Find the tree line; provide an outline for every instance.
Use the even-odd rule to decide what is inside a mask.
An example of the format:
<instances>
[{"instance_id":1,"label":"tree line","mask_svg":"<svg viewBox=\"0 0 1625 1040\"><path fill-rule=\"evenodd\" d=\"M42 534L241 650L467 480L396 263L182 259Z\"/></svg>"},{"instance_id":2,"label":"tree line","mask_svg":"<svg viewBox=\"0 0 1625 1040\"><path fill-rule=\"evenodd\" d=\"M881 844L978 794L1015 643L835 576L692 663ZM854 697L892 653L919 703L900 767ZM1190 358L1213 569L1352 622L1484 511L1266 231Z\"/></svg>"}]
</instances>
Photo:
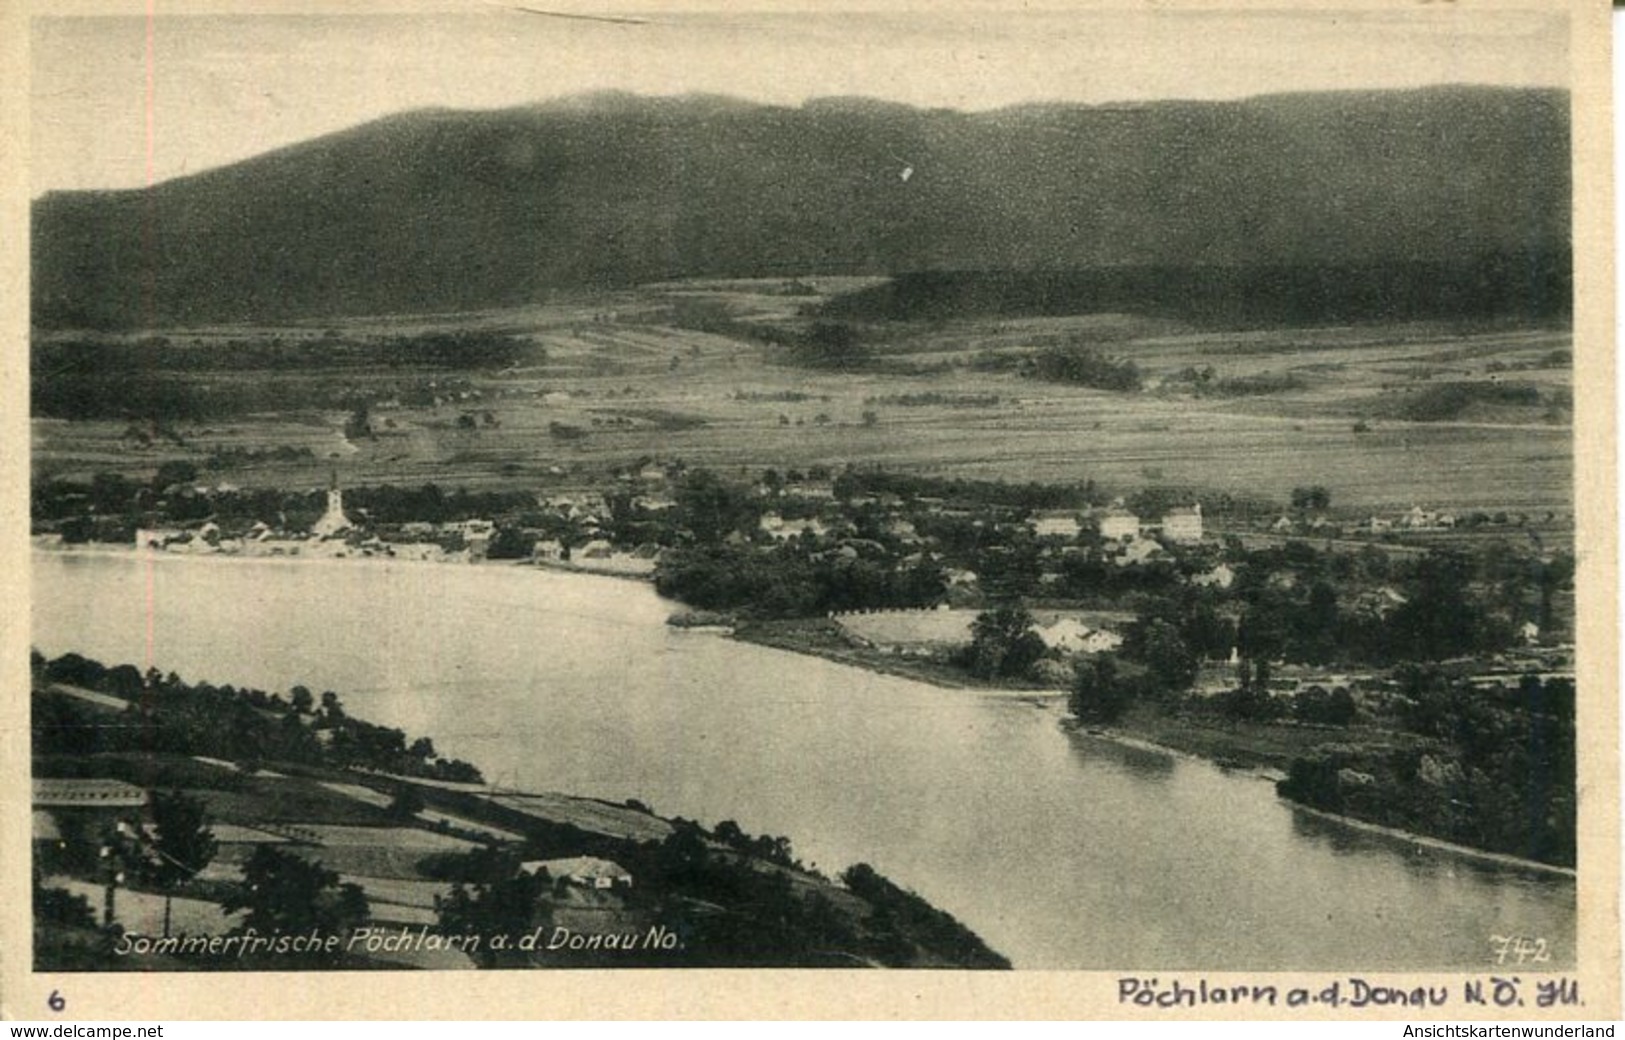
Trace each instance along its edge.
<instances>
[{"instance_id":1,"label":"tree line","mask_svg":"<svg viewBox=\"0 0 1625 1040\"><path fill-rule=\"evenodd\" d=\"M249 765L281 761L364 768L403 775L462 782L482 782L478 769L466 762L440 757L428 737L409 741L404 731L349 716L335 692L325 691L318 700L305 686L293 686L286 697L260 689L187 682L174 675L122 664L111 668L72 652L48 661L35 652L31 661L37 691L59 682L127 700L124 725L105 725L105 714L79 704L72 697L35 695L32 733L36 753L75 755L138 751L212 757Z\"/></svg>"}]
</instances>

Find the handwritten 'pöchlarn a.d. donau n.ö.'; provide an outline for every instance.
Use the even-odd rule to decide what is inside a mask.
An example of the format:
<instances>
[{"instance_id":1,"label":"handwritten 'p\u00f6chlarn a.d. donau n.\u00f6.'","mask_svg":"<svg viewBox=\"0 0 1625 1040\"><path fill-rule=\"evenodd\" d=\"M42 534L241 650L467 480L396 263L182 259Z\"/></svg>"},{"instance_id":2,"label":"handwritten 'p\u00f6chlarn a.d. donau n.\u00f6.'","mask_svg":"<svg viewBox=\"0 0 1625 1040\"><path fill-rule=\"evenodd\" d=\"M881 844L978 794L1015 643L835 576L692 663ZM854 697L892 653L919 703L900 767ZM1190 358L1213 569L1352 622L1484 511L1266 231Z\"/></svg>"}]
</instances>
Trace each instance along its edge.
<instances>
[{"instance_id":1,"label":"handwritten 'p\u00f6chlarn a.d. donau n.\u00f6.'","mask_svg":"<svg viewBox=\"0 0 1625 1040\"><path fill-rule=\"evenodd\" d=\"M603 21L523 12L31 17L28 457L32 972L208 979L221 972L737 968L1017 968L1011 987L1054 985L1023 968L1087 973L1023 1006L1120 1016L1255 1005L1259 1013L1588 1013L1614 1004L1587 906L1608 907L1615 879L1579 836L1614 795L1585 727L1611 725L1597 666L1611 658L1612 615L1586 593L1611 564L1578 489L1594 370L1583 223L1591 96L1578 8L1536 4L1396 9L638 13Z\"/></svg>"}]
</instances>

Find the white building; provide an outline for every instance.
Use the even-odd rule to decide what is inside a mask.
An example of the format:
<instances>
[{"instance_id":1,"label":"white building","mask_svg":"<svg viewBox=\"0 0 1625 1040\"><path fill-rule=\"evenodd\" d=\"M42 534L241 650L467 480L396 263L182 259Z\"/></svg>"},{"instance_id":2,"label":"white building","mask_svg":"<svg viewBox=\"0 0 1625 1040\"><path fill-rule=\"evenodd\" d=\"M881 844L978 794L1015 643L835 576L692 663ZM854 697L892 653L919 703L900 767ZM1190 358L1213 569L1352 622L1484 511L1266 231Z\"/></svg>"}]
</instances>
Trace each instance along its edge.
<instances>
[{"instance_id":1,"label":"white building","mask_svg":"<svg viewBox=\"0 0 1625 1040\"><path fill-rule=\"evenodd\" d=\"M594 857L582 856L547 860L528 861L520 865L522 871L533 875L545 870L550 878L563 880L581 887L596 889L630 888L633 884L633 875L623 867L611 861Z\"/></svg>"},{"instance_id":2,"label":"white building","mask_svg":"<svg viewBox=\"0 0 1625 1040\"><path fill-rule=\"evenodd\" d=\"M1199 503L1189 508L1178 508L1171 510L1162 518L1162 534L1164 539L1170 542L1185 544L1200 542L1203 537L1203 528L1201 507Z\"/></svg>"},{"instance_id":3,"label":"white building","mask_svg":"<svg viewBox=\"0 0 1625 1040\"><path fill-rule=\"evenodd\" d=\"M822 536L827 533L827 527L815 517L798 520L787 520L774 511L763 514L759 522L760 529L776 540L782 541L804 534Z\"/></svg>"},{"instance_id":4,"label":"white building","mask_svg":"<svg viewBox=\"0 0 1625 1040\"><path fill-rule=\"evenodd\" d=\"M1100 537L1106 541L1114 541L1137 538L1140 531L1140 521L1136 515L1124 509L1114 508L1106 511L1099 520Z\"/></svg>"},{"instance_id":5,"label":"white building","mask_svg":"<svg viewBox=\"0 0 1625 1040\"><path fill-rule=\"evenodd\" d=\"M1149 538L1136 537L1123 546L1115 558L1116 565L1124 567L1141 565L1162 558L1166 553L1158 542Z\"/></svg>"},{"instance_id":6,"label":"white building","mask_svg":"<svg viewBox=\"0 0 1625 1040\"><path fill-rule=\"evenodd\" d=\"M323 516L311 527L311 534L318 538L329 538L349 530L353 526L344 512L341 490L334 474L327 493L327 506Z\"/></svg>"},{"instance_id":7,"label":"white building","mask_svg":"<svg viewBox=\"0 0 1625 1040\"><path fill-rule=\"evenodd\" d=\"M564 547L560 541L553 539L544 539L534 543L532 553L533 561L557 561L563 559Z\"/></svg>"},{"instance_id":8,"label":"white building","mask_svg":"<svg viewBox=\"0 0 1625 1040\"><path fill-rule=\"evenodd\" d=\"M1090 627L1075 618L1062 617L1048 625L1036 626L1035 632L1048 648L1067 654L1080 652L1086 638L1090 633Z\"/></svg>"},{"instance_id":9,"label":"white building","mask_svg":"<svg viewBox=\"0 0 1625 1040\"><path fill-rule=\"evenodd\" d=\"M1034 515L1031 522L1035 537L1052 537L1068 539L1074 539L1081 533L1081 526L1075 514L1068 513L1039 513Z\"/></svg>"}]
</instances>

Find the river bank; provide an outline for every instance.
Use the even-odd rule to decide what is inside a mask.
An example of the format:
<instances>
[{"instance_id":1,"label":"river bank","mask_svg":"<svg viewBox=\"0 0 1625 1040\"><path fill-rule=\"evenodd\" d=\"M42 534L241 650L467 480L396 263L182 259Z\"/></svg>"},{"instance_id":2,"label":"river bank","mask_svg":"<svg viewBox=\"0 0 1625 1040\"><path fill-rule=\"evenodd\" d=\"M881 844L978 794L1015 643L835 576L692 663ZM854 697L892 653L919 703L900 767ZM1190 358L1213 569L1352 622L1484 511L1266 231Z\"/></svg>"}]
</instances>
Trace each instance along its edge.
<instances>
[{"instance_id":1,"label":"river bank","mask_svg":"<svg viewBox=\"0 0 1625 1040\"><path fill-rule=\"evenodd\" d=\"M854 646L842 637L833 621L815 619L740 623L733 628L731 638L761 646L815 657L881 674L905 678L948 689L1017 696L1048 701L1065 699L1067 690L1020 681L976 679L949 664L922 658L912 658Z\"/></svg>"},{"instance_id":2,"label":"river bank","mask_svg":"<svg viewBox=\"0 0 1625 1040\"><path fill-rule=\"evenodd\" d=\"M253 561L120 552L81 558L41 551L32 556L31 625L40 652L153 664L166 673L281 691L296 683L340 693L347 714L435 737L436 751L474 762L503 791L570 791L613 804L644 798L665 818L737 822L750 833L794 836L796 857L828 873L863 861L950 913L1023 969L1114 968L1130 962L1216 970L1469 968L1484 965L1484 934L1546 935L1563 961L1570 960L1576 916L1572 885L1503 876L1300 815L1251 775L1066 735L1057 698L1016 690L989 696L667 626L676 605L642 585L517 566L298 566L307 560ZM1382 919L1369 917L1370 893L1382 892Z\"/></svg>"},{"instance_id":3,"label":"river bank","mask_svg":"<svg viewBox=\"0 0 1625 1040\"><path fill-rule=\"evenodd\" d=\"M404 564L436 566L525 569L617 579L648 586L653 582L653 569L641 567L632 568L612 560L595 560L467 559L460 557L425 558L367 551L355 552L244 552L215 549L187 551L163 549L142 549L132 545L105 542L65 543L58 536L36 535L31 537L31 547L38 551L64 555L130 556L143 555L153 558L230 561L272 561L293 564Z\"/></svg>"},{"instance_id":4,"label":"river bank","mask_svg":"<svg viewBox=\"0 0 1625 1040\"><path fill-rule=\"evenodd\" d=\"M1323 745L1333 743L1385 751L1416 749L1422 739L1408 732L1371 726L1331 727L1282 722L1264 723L1237 720L1203 712L1169 713L1155 707L1138 707L1109 727L1084 726L1063 716L1062 725L1075 732L1127 746L1199 760L1249 778L1280 781L1294 760L1314 756ZM816 658L879 675L902 678L938 688L1027 701L1062 714L1066 690L1027 683L976 680L944 661L890 654L848 643L834 622L821 618L790 621L739 623L730 634L733 640ZM244 562L288 568L313 562L384 565L410 563L412 572L427 573L427 561L382 557L272 556L142 552L126 545L63 545L36 538L35 548L51 554L204 563L212 567ZM1454 843L1447 840L1316 809L1317 813L1417 844L1449 849L1516 867L1564 873L1566 868ZM453 569L460 572L501 570L514 574L530 570L580 577L613 577L648 588L647 578L626 574L600 574L570 565L536 567L511 561L487 561L474 568L466 564Z\"/></svg>"},{"instance_id":5,"label":"river bank","mask_svg":"<svg viewBox=\"0 0 1625 1040\"><path fill-rule=\"evenodd\" d=\"M1328 740L1362 736L1387 742L1406 741L1407 735L1387 730L1333 729L1314 726L1252 723L1244 721L1168 714L1153 708L1132 709L1110 727L1086 727L1069 720L1068 727L1134 747L1177 754L1273 780L1281 778L1290 762ZM1065 688L1020 681L974 679L955 666L937 660L904 657L852 645L842 637L835 623L822 619L802 621L759 622L739 625L731 635L737 640L819 658L881 674L902 677L947 689L1014 696L1049 705L1064 704L1070 693Z\"/></svg>"},{"instance_id":6,"label":"river bank","mask_svg":"<svg viewBox=\"0 0 1625 1040\"><path fill-rule=\"evenodd\" d=\"M1571 881L1577 880L1577 873L1574 869L1505 854L1491 852L1341 814L1334 813L1312 807L1283 796L1282 800L1291 805L1295 811L1324 820L1405 843L1420 849L1429 849L1503 868L1508 868Z\"/></svg>"},{"instance_id":7,"label":"river bank","mask_svg":"<svg viewBox=\"0 0 1625 1040\"><path fill-rule=\"evenodd\" d=\"M1274 784L1285 778L1293 760L1313 755L1327 743L1397 751L1422 746L1423 739L1405 731L1369 726L1336 727L1283 722L1263 723L1182 713L1170 714L1153 706L1136 706L1110 726L1087 725L1065 714L1059 724L1073 735L1216 765L1227 771ZM732 638L955 690L1026 697L1042 707L1064 703L1067 690L1010 683L997 686L969 679L961 670L939 661L905 658L851 645L829 621L744 624L732 633ZM1574 869L1478 848L1314 807L1277 795L1297 811L1421 848L1444 852L1483 863L1560 878L1574 879Z\"/></svg>"},{"instance_id":8,"label":"river bank","mask_svg":"<svg viewBox=\"0 0 1625 1040\"><path fill-rule=\"evenodd\" d=\"M1009 968L1009 962L953 917L859 862L832 879L794 859L789 837L751 836L731 822L711 829L681 818L658 816L643 803L492 786L471 766L465 783L434 780L426 737L419 758L391 752L382 728L334 709L321 717L265 691L162 680L161 696L146 697L147 726L171 734L163 751L105 721L128 714L131 666L109 668L78 655L35 661L31 704L36 720L31 749L36 806L59 838L42 853L50 890L36 923L36 969L152 970L166 965L148 954L168 955L169 915L162 896L177 895L180 930L195 937L190 967L203 970L378 967L794 967ZM190 806L212 841L193 872L172 891L136 870L124 882L116 912L110 895L106 917L136 941L110 958L91 906L105 879L94 836L115 823L145 819L170 803ZM209 958L206 939L245 922L289 922L333 936L317 956ZM346 909L305 920L300 907L253 896L256 871L296 875L311 862L332 873L319 887L351 886ZM394 958L362 938L412 928L433 939L430 951L467 953L449 963ZM488 915L458 910L462 883L509 893ZM270 756L245 762L240 720L252 716L251 747L272 747L274 732L290 733ZM545 934L567 940L498 954L498 938ZM330 749L337 744L374 756L373 768L360 769ZM420 768L404 775L375 768L390 755ZM252 909L251 919L219 916L220 906ZM87 807L87 792L122 800ZM470 909L486 898L476 887Z\"/></svg>"}]
</instances>

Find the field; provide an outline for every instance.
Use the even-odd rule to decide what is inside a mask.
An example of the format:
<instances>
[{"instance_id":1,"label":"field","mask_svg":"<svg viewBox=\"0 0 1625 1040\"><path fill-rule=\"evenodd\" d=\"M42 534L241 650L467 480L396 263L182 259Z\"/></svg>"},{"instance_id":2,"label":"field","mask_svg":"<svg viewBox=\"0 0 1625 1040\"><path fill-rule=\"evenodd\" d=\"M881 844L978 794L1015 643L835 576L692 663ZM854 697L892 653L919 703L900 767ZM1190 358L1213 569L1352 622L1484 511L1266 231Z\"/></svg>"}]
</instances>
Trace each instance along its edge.
<instances>
[{"instance_id":1,"label":"field","mask_svg":"<svg viewBox=\"0 0 1625 1040\"><path fill-rule=\"evenodd\" d=\"M972 609L935 609L931 610L901 610L839 615L835 621L844 632L878 646L950 647L971 641L973 623L982 611ZM1040 611L1034 612L1035 621L1041 626L1050 624L1061 618L1072 618L1092 627L1119 626L1133 619L1133 615L1094 611Z\"/></svg>"},{"instance_id":2,"label":"field","mask_svg":"<svg viewBox=\"0 0 1625 1040\"><path fill-rule=\"evenodd\" d=\"M128 419L35 419L33 453L37 475L87 477L102 470L149 477L161 461L185 457L200 465L200 483L318 488L335 468L344 482L535 490L601 486L616 470L650 458L730 471L873 463L927 473L1096 485L1123 494L1148 485L1182 485L1287 499L1294 486L1328 486L1337 512L1424 507L1572 513L1571 335L1564 329L1430 324L1223 331L1128 315L874 323L856 328L873 361L855 372L795 366L771 332L806 328L813 297L786 295L773 283L741 282L655 286L505 311L268 329L222 328L169 331L170 341L218 346L245 337L395 336L444 329L496 330L525 339L533 356L500 370L445 372L392 369L191 373L184 379L272 386L279 401L321 400L335 385L371 400L370 435L346 435L351 413L342 407L289 407L182 422L150 444L132 441ZM1021 370L1019 357L1057 343L1083 343L1139 366L1144 389L1115 393L1043 381ZM851 287L834 279L811 279L820 292Z\"/></svg>"}]
</instances>

